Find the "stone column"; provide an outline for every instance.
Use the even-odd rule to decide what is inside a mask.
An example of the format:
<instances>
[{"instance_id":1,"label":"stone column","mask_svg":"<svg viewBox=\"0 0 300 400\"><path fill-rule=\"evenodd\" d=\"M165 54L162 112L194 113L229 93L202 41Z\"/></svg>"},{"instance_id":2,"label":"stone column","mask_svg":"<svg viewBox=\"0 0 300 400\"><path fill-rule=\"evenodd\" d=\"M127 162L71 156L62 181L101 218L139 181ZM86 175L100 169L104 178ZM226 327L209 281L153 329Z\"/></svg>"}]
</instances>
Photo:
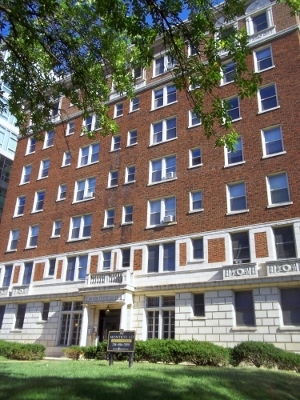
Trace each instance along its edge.
<instances>
[{"instance_id":1,"label":"stone column","mask_svg":"<svg viewBox=\"0 0 300 400\"><path fill-rule=\"evenodd\" d=\"M127 326L127 304L125 304L127 303L123 304L121 308L120 325L120 329L122 329L126 330Z\"/></svg>"},{"instance_id":2,"label":"stone column","mask_svg":"<svg viewBox=\"0 0 300 400\"><path fill-rule=\"evenodd\" d=\"M82 346L86 346L87 338L88 320L88 306L87 304L83 304L83 310L82 319L81 330L80 341L79 345Z\"/></svg>"}]
</instances>

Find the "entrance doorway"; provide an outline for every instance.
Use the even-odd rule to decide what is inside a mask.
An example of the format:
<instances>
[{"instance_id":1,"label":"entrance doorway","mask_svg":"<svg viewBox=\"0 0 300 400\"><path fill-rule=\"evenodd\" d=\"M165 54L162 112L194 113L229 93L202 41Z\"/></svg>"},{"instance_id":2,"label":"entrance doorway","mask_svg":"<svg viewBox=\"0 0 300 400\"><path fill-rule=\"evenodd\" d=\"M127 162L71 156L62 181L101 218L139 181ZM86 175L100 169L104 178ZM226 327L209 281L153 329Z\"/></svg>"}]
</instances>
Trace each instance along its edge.
<instances>
[{"instance_id":1,"label":"entrance doorway","mask_svg":"<svg viewBox=\"0 0 300 400\"><path fill-rule=\"evenodd\" d=\"M100 310L99 317L99 328L98 326L99 341L101 342L108 339L108 332L111 331L118 331L120 326L120 314L121 310L119 309L117 310L110 310L108 314L105 310Z\"/></svg>"}]
</instances>

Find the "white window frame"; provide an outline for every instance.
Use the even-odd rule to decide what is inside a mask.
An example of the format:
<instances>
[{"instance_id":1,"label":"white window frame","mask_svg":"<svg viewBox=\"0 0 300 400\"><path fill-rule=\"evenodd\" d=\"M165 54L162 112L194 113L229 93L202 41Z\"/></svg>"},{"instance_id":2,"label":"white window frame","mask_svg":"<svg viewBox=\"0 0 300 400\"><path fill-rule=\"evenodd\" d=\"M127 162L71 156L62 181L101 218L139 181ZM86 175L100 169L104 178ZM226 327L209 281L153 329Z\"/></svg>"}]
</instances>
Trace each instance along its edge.
<instances>
[{"instance_id":1,"label":"white window frame","mask_svg":"<svg viewBox=\"0 0 300 400\"><path fill-rule=\"evenodd\" d=\"M43 190L35 192L33 208L32 213L42 212L43 210L45 198L45 190ZM42 199L39 197L42 196Z\"/></svg>"},{"instance_id":2,"label":"white window frame","mask_svg":"<svg viewBox=\"0 0 300 400\"><path fill-rule=\"evenodd\" d=\"M35 138L33 137L29 137L28 139L26 151L26 155L35 153L36 143L37 142Z\"/></svg>"},{"instance_id":3,"label":"white window frame","mask_svg":"<svg viewBox=\"0 0 300 400\"><path fill-rule=\"evenodd\" d=\"M177 257L177 251L178 251L175 240L147 246L147 274L172 272L176 272L178 264ZM173 249L174 253L168 253L168 247ZM157 257L151 257L150 250L154 250L152 254Z\"/></svg>"},{"instance_id":4,"label":"white window frame","mask_svg":"<svg viewBox=\"0 0 300 400\"><path fill-rule=\"evenodd\" d=\"M64 152L63 157L62 167L70 166L71 164L71 153L69 150Z\"/></svg>"},{"instance_id":5,"label":"white window frame","mask_svg":"<svg viewBox=\"0 0 300 400\"><path fill-rule=\"evenodd\" d=\"M14 217L23 216L24 214L24 209L26 205L26 195L20 195L22 196L18 196L16 203L14 214ZM24 204L20 205L21 199L25 199L24 202ZM19 208L21 207L23 208L23 212L21 213L19 212Z\"/></svg>"},{"instance_id":6,"label":"white window frame","mask_svg":"<svg viewBox=\"0 0 300 400\"><path fill-rule=\"evenodd\" d=\"M282 130L281 125L278 125L267 128L261 130L262 140L263 158L267 158L276 156L281 155L287 153L284 149ZM273 143L275 142L281 142L281 146L283 150L270 153L267 152L267 146L269 143ZM276 132L274 131L278 130L280 134L280 139L278 139L271 141L266 142L266 134L269 132Z\"/></svg>"},{"instance_id":7,"label":"white window frame","mask_svg":"<svg viewBox=\"0 0 300 400\"><path fill-rule=\"evenodd\" d=\"M225 146L224 148L225 156L225 166L228 167L239 165L246 162L244 160L243 143L242 138L240 135L237 140L238 140L236 148L234 151L230 150ZM242 158L241 160L234 162L229 162L229 159L230 155L235 153L237 152L241 152Z\"/></svg>"},{"instance_id":8,"label":"white window frame","mask_svg":"<svg viewBox=\"0 0 300 400\"><path fill-rule=\"evenodd\" d=\"M193 110L189 110L189 123L188 127L190 128L194 127L199 126L202 124L201 118L198 118L194 112ZM193 121L197 120L196 121L196 122Z\"/></svg>"},{"instance_id":9,"label":"white window frame","mask_svg":"<svg viewBox=\"0 0 300 400\"><path fill-rule=\"evenodd\" d=\"M74 203L88 200L93 199L95 198L96 182L96 177L91 177L85 179L76 181L75 184L74 197L73 201ZM82 195L82 198L78 199L77 200L78 195L81 191Z\"/></svg>"},{"instance_id":10,"label":"white window frame","mask_svg":"<svg viewBox=\"0 0 300 400\"><path fill-rule=\"evenodd\" d=\"M130 183L134 183L136 180L136 167L135 165L131 165L126 167L125 176L125 182L126 184ZM133 174L133 178L132 180L132 176ZM133 172L131 171L132 169L133 171Z\"/></svg>"},{"instance_id":11,"label":"white window frame","mask_svg":"<svg viewBox=\"0 0 300 400\"><path fill-rule=\"evenodd\" d=\"M85 239L90 239L91 237L92 221L92 214L90 213L91 214L87 214L75 216L71 217L70 224L69 237L69 241L73 241ZM89 230L89 235L84 235L84 230L88 228ZM75 221L78 226L74 226ZM78 234L77 234L75 230L78 230ZM86 221L90 219L90 222Z\"/></svg>"},{"instance_id":12,"label":"white window frame","mask_svg":"<svg viewBox=\"0 0 300 400\"><path fill-rule=\"evenodd\" d=\"M148 201L148 218L147 227L151 228L152 227L165 225L169 223L176 223L176 196L171 196L167 197ZM152 216L154 220L156 216L159 218L159 221L156 223L151 222ZM151 211L152 208L156 203L157 211ZM174 207L170 207L174 200ZM171 203L168 205L169 201Z\"/></svg>"},{"instance_id":13,"label":"white window frame","mask_svg":"<svg viewBox=\"0 0 300 400\"><path fill-rule=\"evenodd\" d=\"M26 184L30 183L30 181L32 170L32 166L30 163L29 165L23 166L21 178L20 184ZM29 168L29 174L27 171Z\"/></svg>"},{"instance_id":14,"label":"white window frame","mask_svg":"<svg viewBox=\"0 0 300 400\"><path fill-rule=\"evenodd\" d=\"M39 174L39 178L37 179L44 179L48 178L49 174L50 165L51 165L50 159L43 159L45 160L41 160ZM49 161L49 163L48 167L45 167L45 164L48 163ZM47 174L44 173L47 172Z\"/></svg>"},{"instance_id":15,"label":"white window frame","mask_svg":"<svg viewBox=\"0 0 300 400\"><path fill-rule=\"evenodd\" d=\"M138 135L137 129L132 129L134 130L128 131L127 147L136 145L137 143L137 133Z\"/></svg>"},{"instance_id":16,"label":"white window frame","mask_svg":"<svg viewBox=\"0 0 300 400\"><path fill-rule=\"evenodd\" d=\"M133 222L133 205L127 205L123 207L122 220L122 225L132 224Z\"/></svg>"},{"instance_id":17,"label":"white window frame","mask_svg":"<svg viewBox=\"0 0 300 400\"><path fill-rule=\"evenodd\" d=\"M79 153L78 164L78 168L80 167L84 167L89 165L94 164L99 162L100 149L100 145L99 142L97 142L87 146L81 147ZM82 161L83 161L83 156L82 154L85 149L88 149L87 155L85 157L87 158L87 162L83 164ZM92 158L94 154L97 154L97 160L92 161ZM98 151L94 153L93 151L96 146L98 146Z\"/></svg>"},{"instance_id":18,"label":"white window frame","mask_svg":"<svg viewBox=\"0 0 300 400\"><path fill-rule=\"evenodd\" d=\"M50 113L50 118L54 121L58 120L60 118L60 114L61 100L58 100L52 103L53 106Z\"/></svg>"},{"instance_id":19,"label":"white window frame","mask_svg":"<svg viewBox=\"0 0 300 400\"><path fill-rule=\"evenodd\" d=\"M150 306L148 302L150 296L146 298L146 302L145 306L146 310L147 339L147 340L158 339L174 339L176 330L175 323L175 297L174 300L174 305L164 305L164 298L169 298L174 296L154 296L159 299L158 304L154 307ZM152 326L152 328L150 331L150 326ZM153 323L150 325L150 321Z\"/></svg>"},{"instance_id":20,"label":"white window frame","mask_svg":"<svg viewBox=\"0 0 300 400\"><path fill-rule=\"evenodd\" d=\"M199 167L203 165L202 154L201 148L200 147L196 147L189 150L189 168L195 168ZM193 160L199 157L200 157L200 163L194 164L193 165ZM200 151L200 156L194 156L194 152L197 152L195 151Z\"/></svg>"},{"instance_id":21,"label":"white window frame","mask_svg":"<svg viewBox=\"0 0 300 400\"><path fill-rule=\"evenodd\" d=\"M100 129L100 126L99 121L96 115L97 114L91 114L83 120L83 128L84 128L89 132ZM91 119L89 123L87 123L88 119ZM82 131L81 135L85 134Z\"/></svg>"},{"instance_id":22,"label":"white window frame","mask_svg":"<svg viewBox=\"0 0 300 400\"><path fill-rule=\"evenodd\" d=\"M247 208L247 197L246 182L244 181L238 181L240 182L236 182L228 184L227 185L227 206L228 214L233 214L245 212L249 211ZM244 198L245 203L245 207L243 208L237 208L233 207L232 202L235 200L242 199L240 198ZM238 187L242 188L243 186L244 190L243 194L241 194L233 196L233 194L231 190L234 188L238 188Z\"/></svg>"},{"instance_id":23,"label":"white window frame","mask_svg":"<svg viewBox=\"0 0 300 400\"><path fill-rule=\"evenodd\" d=\"M102 251L101 256L101 270L104 271L108 271L111 269L112 261L112 251L110 250L106 250L108 251Z\"/></svg>"},{"instance_id":24,"label":"white window frame","mask_svg":"<svg viewBox=\"0 0 300 400\"><path fill-rule=\"evenodd\" d=\"M57 202L58 201L62 201L66 200L67 184L60 184L58 190Z\"/></svg>"},{"instance_id":25,"label":"white window frame","mask_svg":"<svg viewBox=\"0 0 300 400\"><path fill-rule=\"evenodd\" d=\"M251 39L253 40L257 35L257 39L259 39L260 38L262 33L266 32L268 29L275 28L273 20L272 7L267 7L269 8L262 9L256 12L255 12L246 18L246 22L247 32L249 36L253 36L254 38L250 38L251 41ZM255 32L253 20L253 18L263 14L266 14L267 27L258 31ZM265 33L262 37L263 37L267 36L266 35Z\"/></svg>"},{"instance_id":26,"label":"white window frame","mask_svg":"<svg viewBox=\"0 0 300 400\"><path fill-rule=\"evenodd\" d=\"M203 191L201 190L194 190L196 191L191 191L189 195L190 203L190 213L194 213L196 212L203 211L204 210L203 205ZM196 208L194 205L194 203L199 203L197 202L201 202L201 207ZM197 199L196 196L199 196L200 198L201 199Z\"/></svg>"},{"instance_id":27,"label":"white window frame","mask_svg":"<svg viewBox=\"0 0 300 400\"><path fill-rule=\"evenodd\" d=\"M227 112L230 117L231 117L233 123L234 122L241 120L241 113L240 100L239 96L232 96L234 97L226 98L225 101L229 103L230 103L228 109L227 107ZM230 113L233 110L238 110L238 117L234 118L232 117ZM231 101L236 100L237 98L237 107L231 107Z\"/></svg>"},{"instance_id":28,"label":"white window frame","mask_svg":"<svg viewBox=\"0 0 300 400\"><path fill-rule=\"evenodd\" d=\"M257 49L253 52L254 64L255 72L260 72L268 70L275 67L273 58L273 54L271 45L270 45ZM257 54L258 53L263 51L267 49L271 50L270 51L270 57L265 58L264 60L271 58L271 65L265 68L259 68L259 62L262 62L263 60L258 61Z\"/></svg>"},{"instance_id":29,"label":"white window frame","mask_svg":"<svg viewBox=\"0 0 300 400\"><path fill-rule=\"evenodd\" d=\"M72 256L67 258L66 277L66 282L70 282L81 281L86 279L86 275L88 271L89 259L88 255L86 254L81 254L83 255L76 256ZM72 259L75 261L74 266L74 270L73 268L69 268L69 260L71 260ZM84 276L80 276L82 271L81 270L85 271ZM81 264L82 260L85 263Z\"/></svg>"},{"instance_id":30,"label":"white window frame","mask_svg":"<svg viewBox=\"0 0 300 400\"><path fill-rule=\"evenodd\" d=\"M177 90L174 84L170 84L172 85L168 85L154 89L152 92L152 110L154 110L177 102ZM175 89L175 100L169 101L169 94L171 97L171 99L174 95L174 90L170 95L168 91L171 88ZM161 96L158 98L156 98L156 93L159 93L157 92L161 92ZM160 105L156 105L157 100L159 99L161 103Z\"/></svg>"},{"instance_id":31,"label":"white window frame","mask_svg":"<svg viewBox=\"0 0 300 400\"><path fill-rule=\"evenodd\" d=\"M108 181L108 188L113 188L118 186L118 182L119 176L118 170L113 170L109 172Z\"/></svg>"},{"instance_id":32,"label":"white window frame","mask_svg":"<svg viewBox=\"0 0 300 400\"><path fill-rule=\"evenodd\" d=\"M221 85L223 86L231 83L234 82L234 78L232 77L236 72L236 63L232 60L222 64L221 72L222 76L221 81ZM233 70L228 71L230 72L225 72L224 69L227 66L232 66L232 65L234 66Z\"/></svg>"},{"instance_id":33,"label":"white window frame","mask_svg":"<svg viewBox=\"0 0 300 400\"><path fill-rule=\"evenodd\" d=\"M164 54L161 54L154 56L153 65L153 77L156 77L161 75L173 69L177 64L177 60L174 59L173 61L172 56L167 53ZM157 73L157 69L156 64L158 60L162 60L163 66L163 71L160 72L159 70Z\"/></svg>"},{"instance_id":34,"label":"white window frame","mask_svg":"<svg viewBox=\"0 0 300 400\"><path fill-rule=\"evenodd\" d=\"M110 209L106 209L105 212L104 227L108 228L113 227L114 227L115 223L115 209L113 208L108 208ZM113 223L108 223L110 218L111 219L113 220Z\"/></svg>"},{"instance_id":35,"label":"white window frame","mask_svg":"<svg viewBox=\"0 0 300 400\"><path fill-rule=\"evenodd\" d=\"M124 106L123 102L121 102L116 104L115 103L114 110L114 118L118 118L123 116L124 110Z\"/></svg>"},{"instance_id":36,"label":"white window frame","mask_svg":"<svg viewBox=\"0 0 300 400\"><path fill-rule=\"evenodd\" d=\"M20 235L20 229L14 229L10 230L8 246L7 247L7 251L15 251L17 250L18 242ZM13 246L15 247L12 247Z\"/></svg>"},{"instance_id":37,"label":"white window frame","mask_svg":"<svg viewBox=\"0 0 300 400\"><path fill-rule=\"evenodd\" d=\"M44 149L55 146L54 145L54 141L55 133L53 129L52 131L46 132L45 135L43 149Z\"/></svg>"},{"instance_id":38,"label":"white window frame","mask_svg":"<svg viewBox=\"0 0 300 400\"><path fill-rule=\"evenodd\" d=\"M62 225L62 221L60 220L56 220L54 221L53 222L52 233L51 237L55 238L56 237L60 237L61 227ZM59 230L59 232L57 235L56 231Z\"/></svg>"},{"instance_id":39,"label":"white window frame","mask_svg":"<svg viewBox=\"0 0 300 400\"><path fill-rule=\"evenodd\" d=\"M39 225L33 225L29 227L27 242L26 248L36 248L37 246L39 231ZM32 241L36 242L36 244L32 244Z\"/></svg>"},{"instance_id":40,"label":"white window frame","mask_svg":"<svg viewBox=\"0 0 300 400\"><path fill-rule=\"evenodd\" d=\"M175 179L176 179L177 161L176 155L170 155L165 157L157 159L151 160L150 159L149 178L149 184L155 184L163 182L168 180ZM160 174L162 179L158 180L153 180L153 175L155 172ZM154 164L157 163L161 163L160 168L154 171ZM175 160L175 166L171 165L172 166L168 166L168 160L173 161L171 160Z\"/></svg>"},{"instance_id":41,"label":"white window frame","mask_svg":"<svg viewBox=\"0 0 300 400\"><path fill-rule=\"evenodd\" d=\"M276 109L280 107L279 105L278 98L277 87L276 83L272 83L270 84L269 84L259 88L257 93L258 99L258 105L259 113L263 113L271 111ZM261 91L272 86L274 87L275 91L275 95L270 97L262 98L261 93ZM263 110L262 102L273 97L277 98L276 99L276 106L264 109Z\"/></svg>"},{"instance_id":42,"label":"white window frame","mask_svg":"<svg viewBox=\"0 0 300 400\"><path fill-rule=\"evenodd\" d=\"M130 112L134 112L139 110L140 106L140 97L136 96L136 97L130 100Z\"/></svg>"},{"instance_id":43,"label":"white window frame","mask_svg":"<svg viewBox=\"0 0 300 400\"><path fill-rule=\"evenodd\" d=\"M66 135L67 136L71 135L75 133L75 120L71 120L73 121L69 121L67 124Z\"/></svg>"},{"instance_id":44,"label":"white window frame","mask_svg":"<svg viewBox=\"0 0 300 400\"><path fill-rule=\"evenodd\" d=\"M274 207L281 206L287 204L292 204L290 196L289 182L287 173L285 171L276 174L268 175L266 178L267 189L268 203L268 207ZM272 199L272 193L276 190L286 190L287 192L288 198L286 201L280 202L273 202ZM272 188L271 185L271 179L276 178L274 177L279 177L281 176L285 176L286 185L279 188Z\"/></svg>"},{"instance_id":45,"label":"white window frame","mask_svg":"<svg viewBox=\"0 0 300 400\"><path fill-rule=\"evenodd\" d=\"M155 145L177 139L177 119L176 117L173 117L166 119L152 123L151 126L151 130L150 145ZM161 131L156 132L159 133L161 132L162 141L154 141L155 135L155 127L159 124L161 124ZM175 136L172 135L172 137L168 138L168 133L169 131L173 131L174 127L171 127L171 129L168 129L168 122L174 121L175 119Z\"/></svg>"},{"instance_id":46,"label":"white window frame","mask_svg":"<svg viewBox=\"0 0 300 400\"><path fill-rule=\"evenodd\" d=\"M114 135L113 137L112 135L111 148L111 152L118 151L122 150L121 149L121 135Z\"/></svg>"}]
</instances>

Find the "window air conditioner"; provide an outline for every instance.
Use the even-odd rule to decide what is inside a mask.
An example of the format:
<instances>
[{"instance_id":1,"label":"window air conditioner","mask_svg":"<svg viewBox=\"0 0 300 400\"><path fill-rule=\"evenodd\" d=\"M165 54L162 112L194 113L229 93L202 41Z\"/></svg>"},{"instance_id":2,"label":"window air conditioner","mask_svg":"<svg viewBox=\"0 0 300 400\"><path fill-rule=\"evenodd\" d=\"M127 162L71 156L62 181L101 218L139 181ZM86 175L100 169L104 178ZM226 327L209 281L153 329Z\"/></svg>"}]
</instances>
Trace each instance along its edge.
<instances>
[{"instance_id":1,"label":"window air conditioner","mask_svg":"<svg viewBox=\"0 0 300 400\"><path fill-rule=\"evenodd\" d=\"M175 172L171 171L173 172L170 172L166 173L166 179L170 179L175 177Z\"/></svg>"},{"instance_id":2,"label":"window air conditioner","mask_svg":"<svg viewBox=\"0 0 300 400\"><path fill-rule=\"evenodd\" d=\"M165 223L173 222L175 219L176 218L172 215L168 215L170 216L165 216L163 220L164 224Z\"/></svg>"},{"instance_id":3,"label":"window air conditioner","mask_svg":"<svg viewBox=\"0 0 300 400\"><path fill-rule=\"evenodd\" d=\"M92 198L94 197L94 192L88 192L85 197L85 199Z\"/></svg>"},{"instance_id":4,"label":"window air conditioner","mask_svg":"<svg viewBox=\"0 0 300 400\"><path fill-rule=\"evenodd\" d=\"M233 264L241 264L242 262L242 260L240 259L235 259L234 261L233 259Z\"/></svg>"}]
</instances>

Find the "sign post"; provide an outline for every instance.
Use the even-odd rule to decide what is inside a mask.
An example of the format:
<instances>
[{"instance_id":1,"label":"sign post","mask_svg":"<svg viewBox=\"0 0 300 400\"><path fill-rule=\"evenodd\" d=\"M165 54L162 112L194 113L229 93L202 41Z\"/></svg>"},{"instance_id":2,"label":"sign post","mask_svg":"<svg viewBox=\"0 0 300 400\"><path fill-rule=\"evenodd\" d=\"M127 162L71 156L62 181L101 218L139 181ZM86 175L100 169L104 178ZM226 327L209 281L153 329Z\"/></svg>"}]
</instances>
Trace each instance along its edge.
<instances>
[{"instance_id":1,"label":"sign post","mask_svg":"<svg viewBox=\"0 0 300 400\"><path fill-rule=\"evenodd\" d=\"M113 352L125 352L129 353L129 367L133 367L133 363L135 344L135 331L129 331L122 330L118 331L110 331L108 334L108 338L107 351L109 354L109 366L113 365Z\"/></svg>"}]
</instances>

